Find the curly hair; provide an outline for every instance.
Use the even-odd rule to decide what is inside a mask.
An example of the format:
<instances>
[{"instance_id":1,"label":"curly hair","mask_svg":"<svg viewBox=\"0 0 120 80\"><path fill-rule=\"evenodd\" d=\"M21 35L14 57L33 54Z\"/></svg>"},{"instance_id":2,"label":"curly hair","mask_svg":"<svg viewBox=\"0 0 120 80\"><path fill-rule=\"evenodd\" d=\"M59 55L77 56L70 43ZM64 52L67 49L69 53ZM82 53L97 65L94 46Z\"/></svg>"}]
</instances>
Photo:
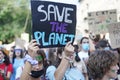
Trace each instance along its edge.
<instances>
[{"instance_id":1,"label":"curly hair","mask_svg":"<svg viewBox=\"0 0 120 80\"><path fill-rule=\"evenodd\" d=\"M88 70L88 74L90 77L91 78L96 80L97 78L98 80L103 78L103 77L110 69L110 67L117 64L118 60L117 58L112 51L98 50L97 50L92 54L91 54L88 60L87 66Z\"/></svg>"}]
</instances>

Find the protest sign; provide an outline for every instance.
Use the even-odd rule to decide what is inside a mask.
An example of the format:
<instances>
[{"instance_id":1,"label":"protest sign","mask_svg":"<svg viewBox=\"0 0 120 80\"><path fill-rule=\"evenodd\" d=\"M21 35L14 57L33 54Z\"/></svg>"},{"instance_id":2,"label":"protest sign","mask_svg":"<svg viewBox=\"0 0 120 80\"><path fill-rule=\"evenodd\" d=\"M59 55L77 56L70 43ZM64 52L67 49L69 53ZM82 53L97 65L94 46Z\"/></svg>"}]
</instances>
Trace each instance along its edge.
<instances>
[{"instance_id":1,"label":"protest sign","mask_svg":"<svg viewBox=\"0 0 120 80\"><path fill-rule=\"evenodd\" d=\"M69 41L74 41L76 25L76 6L71 4L67 4L54 2L44 1L39 1L31 0L31 4L32 18L32 31L33 39L36 39L37 43L41 44L40 45L40 47L58 47L63 46Z\"/></svg>"},{"instance_id":2,"label":"protest sign","mask_svg":"<svg viewBox=\"0 0 120 80\"><path fill-rule=\"evenodd\" d=\"M26 48L24 47L25 45L25 40L23 40L20 38L16 38L15 41L15 46L18 46L22 48L22 49Z\"/></svg>"},{"instance_id":3,"label":"protest sign","mask_svg":"<svg viewBox=\"0 0 120 80\"><path fill-rule=\"evenodd\" d=\"M94 12L89 12L88 15L88 23L90 31L96 33L94 34L98 34L102 33L103 34L108 32L107 25L114 22L117 22L117 13L116 9L111 9L113 10L98 11Z\"/></svg>"},{"instance_id":4,"label":"protest sign","mask_svg":"<svg viewBox=\"0 0 120 80\"><path fill-rule=\"evenodd\" d=\"M108 25L108 28L110 40L111 46L113 49L118 48L120 47L120 22L116 22L118 23L113 23Z\"/></svg>"}]
</instances>

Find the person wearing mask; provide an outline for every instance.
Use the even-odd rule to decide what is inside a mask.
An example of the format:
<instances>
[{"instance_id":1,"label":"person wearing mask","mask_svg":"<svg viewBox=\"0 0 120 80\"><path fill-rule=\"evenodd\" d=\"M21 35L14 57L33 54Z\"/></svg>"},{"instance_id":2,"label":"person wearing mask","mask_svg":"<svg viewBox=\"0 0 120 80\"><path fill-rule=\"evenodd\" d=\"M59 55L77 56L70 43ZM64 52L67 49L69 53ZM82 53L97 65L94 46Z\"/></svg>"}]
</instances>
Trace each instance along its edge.
<instances>
[{"instance_id":1,"label":"person wearing mask","mask_svg":"<svg viewBox=\"0 0 120 80\"><path fill-rule=\"evenodd\" d=\"M91 54L88 60L87 66L88 70L89 77L94 80L105 80L116 79L117 77L117 72L119 68L117 64L118 62L118 60L116 56L115 56L113 51L105 50L97 50L92 53Z\"/></svg>"},{"instance_id":2,"label":"person wearing mask","mask_svg":"<svg viewBox=\"0 0 120 80\"><path fill-rule=\"evenodd\" d=\"M10 62L8 55L6 55L6 54L1 48L0 50L0 80L10 80L10 77L13 71L13 68L11 63Z\"/></svg>"},{"instance_id":3,"label":"person wearing mask","mask_svg":"<svg viewBox=\"0 0 120 80\"><path fill-rule=\"evenodd\" d=\"M44 51L42 50L40 50L39 46L41 45L37 44L36 40L31 40L31 41L28 46L28 52L25 57L24 60L25 64L23 68L21 76L17 78L21 78L16 80L46 80L45 77L45 73L46 71L45 66L47 66L47 62L44 60L46 60Z\"/></svg>"},{"instance_id":4,"label":"person wearing mask","mask_svg":"<svg viewBox=\"0 0 120 80\"><path fill-rule=\"evenodd\" d=\"M90 51L89 52L90 48L89 39L88 37L82 37L82 39L80 41L80 45L81 51L79 52L78 53L79 58L85 62L85 64L86 64L89 57Z\"/></svg>"},{"instance_id":5,"label":"person wearing mask","mask_svg":"<svg viewBox=\"0 0 120 80\"><path fill-rule=\"evenodd\" d=\"M84 76L83 75L74 65L74 48L71 44L71 42L68 42L65 47L64 50L61 48L62 49L58 48L57 51L56 64L55 65L51 65L47 68L46 73L46 78L49 80L84 80Z\"/></svg>"}]
</instances>

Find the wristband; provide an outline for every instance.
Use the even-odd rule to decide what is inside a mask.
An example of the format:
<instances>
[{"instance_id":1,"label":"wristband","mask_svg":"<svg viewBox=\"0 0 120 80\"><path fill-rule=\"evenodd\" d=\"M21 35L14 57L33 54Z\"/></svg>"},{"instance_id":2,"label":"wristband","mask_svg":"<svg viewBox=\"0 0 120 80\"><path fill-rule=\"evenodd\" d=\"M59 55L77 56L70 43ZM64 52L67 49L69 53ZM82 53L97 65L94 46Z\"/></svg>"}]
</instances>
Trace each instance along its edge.
<instances>
[{"instance_id":1,"label":"wristband","mask_svg":"<svg viewBox=\"0 0 120 80\"><path fill-rule=\"evenodd\" d=\"M26 54L24 58L24 62L28 61L31 65L35 65L38 64L38 61L32 58L30 55Z\"/></svg>"},{"instance_id":2,"label":"wristband","mask_svg":"<svg viewBox=\"0 0 120 80\"><path fill-rule=\"evenodd\" d=\"M73 59L72 61L69 57L64 57L65 59L69 61L69 63L73 63Z\"/></svg>"}]
</instances>

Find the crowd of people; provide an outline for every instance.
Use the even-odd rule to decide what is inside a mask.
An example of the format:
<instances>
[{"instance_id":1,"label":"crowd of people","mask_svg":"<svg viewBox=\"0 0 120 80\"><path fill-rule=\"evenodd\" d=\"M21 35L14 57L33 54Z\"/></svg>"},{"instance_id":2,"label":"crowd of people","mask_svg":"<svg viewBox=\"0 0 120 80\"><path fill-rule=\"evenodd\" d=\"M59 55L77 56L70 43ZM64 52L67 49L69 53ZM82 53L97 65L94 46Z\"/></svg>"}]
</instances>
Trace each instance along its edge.
<instances>
[{"instance_id":1,"label":"crowd of people","mask_svg":"<svg viewBox=\"0 0 120 80\"><path fill-rule=\"evenodd\" d=\"M10 48L12 49L9 51L9 54L6 54L3 48L0 49L0 80L118 80L120 60L120 50L118 49L113 49L111 48L109 43L105 38L101 38L96 36L97 37L93 39L90 37L82 37L80 41L79 41L77 45L72 45L71 41L66 43L65 47L45 48L39 48L40 44L37 44L36 40L31 40L28 46L28 48L27 50L19 47L20 46L15 46ZM90 40L92 41L95 47L95 49L94 51L89 48L91 47Z\"/></svg>"}]
</instances>

